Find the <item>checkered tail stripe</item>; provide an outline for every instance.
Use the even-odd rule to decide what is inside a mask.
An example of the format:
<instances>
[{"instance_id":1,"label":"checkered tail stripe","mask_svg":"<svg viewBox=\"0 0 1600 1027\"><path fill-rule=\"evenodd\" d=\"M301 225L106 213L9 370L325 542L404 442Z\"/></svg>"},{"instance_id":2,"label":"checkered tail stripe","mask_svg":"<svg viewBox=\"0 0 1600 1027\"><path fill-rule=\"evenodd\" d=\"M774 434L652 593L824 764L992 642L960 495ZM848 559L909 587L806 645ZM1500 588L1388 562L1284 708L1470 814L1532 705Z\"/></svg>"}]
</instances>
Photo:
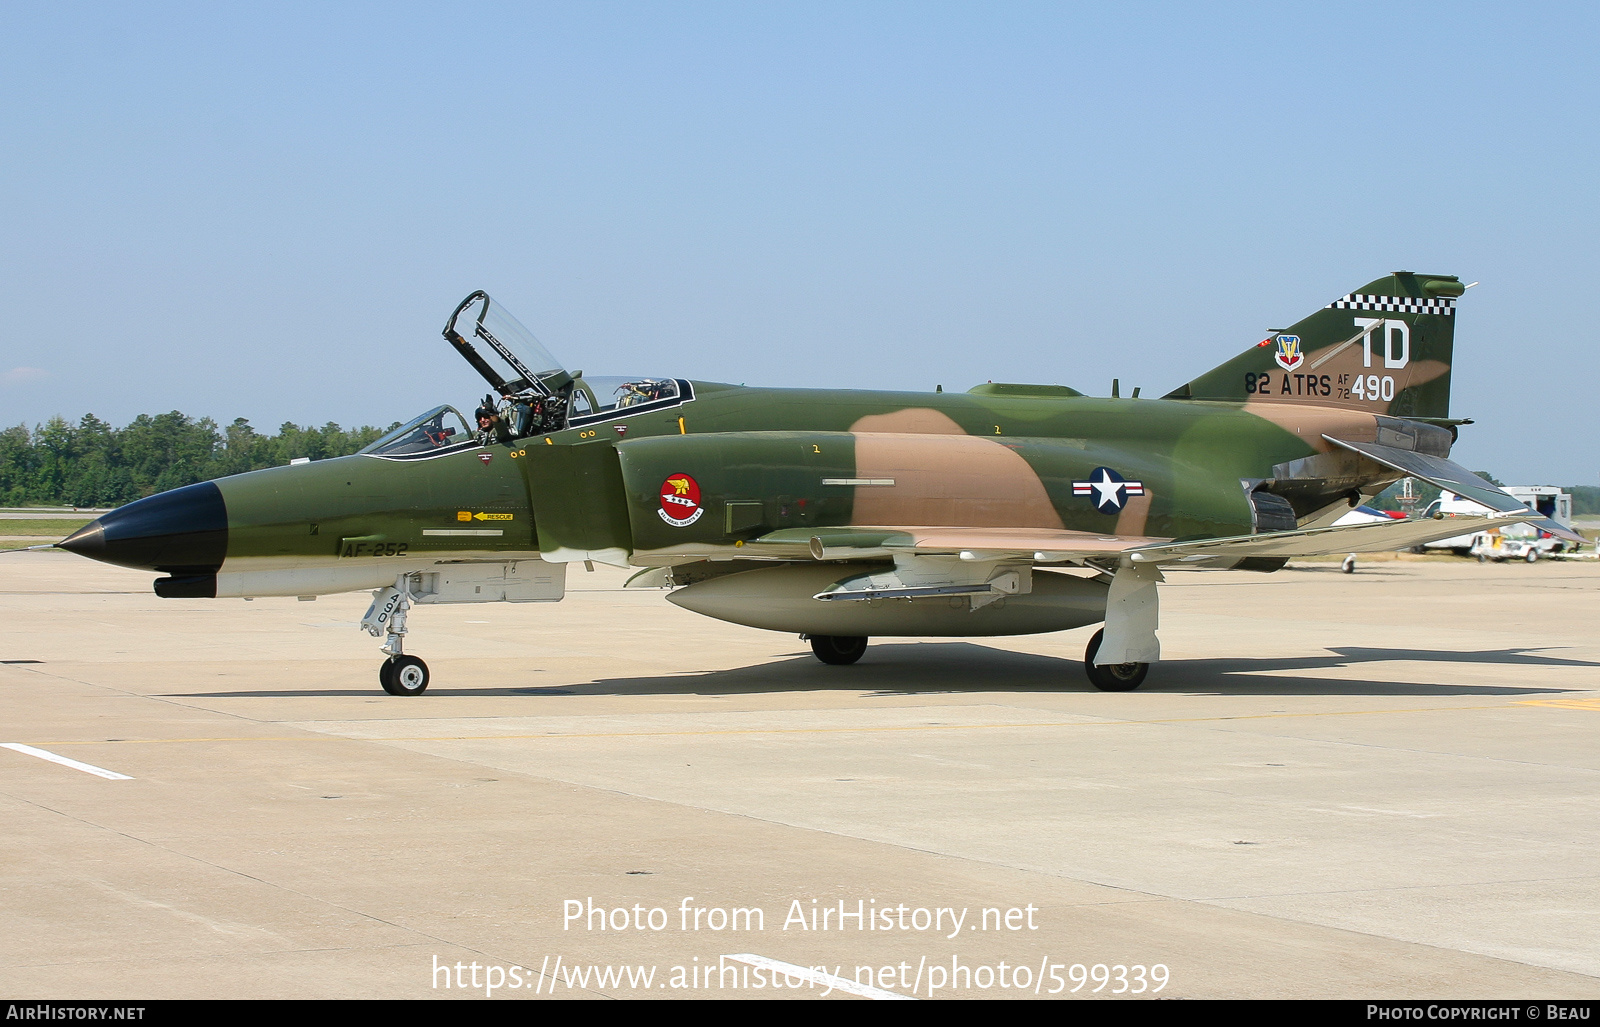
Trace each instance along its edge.
<instances>
[{"instance_id":1,"label":"checkered tail stripe","mask_svg":"<svg viewBox=\"0 0 1600 1027\"><path fill-rule=\"evenodd\" d=\"M1455 299L1449 297L1427 298L1385 296L1374 294L1359 294L1351 293L1328 305L1327 309L1343 309L1422 314L1446 316L1453 314Z\"/></svg>"}]
</instances>

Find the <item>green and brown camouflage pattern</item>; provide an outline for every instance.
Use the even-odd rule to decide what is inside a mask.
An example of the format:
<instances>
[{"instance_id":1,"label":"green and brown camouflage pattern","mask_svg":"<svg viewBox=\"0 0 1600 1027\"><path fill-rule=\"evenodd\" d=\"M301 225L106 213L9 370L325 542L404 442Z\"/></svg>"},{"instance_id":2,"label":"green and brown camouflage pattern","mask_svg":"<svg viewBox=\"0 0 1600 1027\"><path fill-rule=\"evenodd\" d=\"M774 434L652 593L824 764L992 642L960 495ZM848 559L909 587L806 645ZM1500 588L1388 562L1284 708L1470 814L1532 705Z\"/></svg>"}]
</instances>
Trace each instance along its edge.
<instances>
[{"instance_id":1,"label":"green and brown camouflage pattern","mask_svg":"<svg viewBox=\"0 0 1600 1027\"><path fill-rule=\"evenodd\" d=\"M249 594L251 575L277 575L261 594L311 594L381 586L408 570L447 560L595 560L646 566L750 556L761 539L819 530L937 528L1066 530L1140 539L1210 539L1325 522L1401 476L1324 438L1443 455L1450 445L1449 378L1458 278L1398 272L1368 284L1159 399L1089 397L1062 386L985 384L963 394L779 389L684 381L679 404L638 414L620 408L601 420L543 435L450 448L437 456L398 459L366 454L252 472L217 481L227 511L226 594ZM1141 488L1114 512L1102 512L1080 487L1102 468ZM694 481L693 519L671 517L662 491L683 476Z\"/></svg>"}]
</instances>

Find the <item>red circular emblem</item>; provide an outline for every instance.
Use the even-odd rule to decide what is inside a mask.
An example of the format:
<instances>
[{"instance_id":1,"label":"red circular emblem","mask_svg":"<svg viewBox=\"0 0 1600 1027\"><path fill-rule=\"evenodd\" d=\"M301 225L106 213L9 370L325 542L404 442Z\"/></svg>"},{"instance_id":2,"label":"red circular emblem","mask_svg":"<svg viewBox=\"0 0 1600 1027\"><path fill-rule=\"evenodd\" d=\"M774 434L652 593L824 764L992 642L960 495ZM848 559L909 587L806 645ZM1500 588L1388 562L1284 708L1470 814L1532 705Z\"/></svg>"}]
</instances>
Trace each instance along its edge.
<instances>
[{"instance_id":1,"label":"red circular emblem","mask_svg":"<svg viewBox=\"0 0 1600 1027\"><path fill-rule=\"evenodd\" d=\"M663 482L660 493L660 515L666 523L676 526L686 526L697 521L703 512L700 489L695 479L686 474L672 474Z\"/></svg>"}]
</instances>

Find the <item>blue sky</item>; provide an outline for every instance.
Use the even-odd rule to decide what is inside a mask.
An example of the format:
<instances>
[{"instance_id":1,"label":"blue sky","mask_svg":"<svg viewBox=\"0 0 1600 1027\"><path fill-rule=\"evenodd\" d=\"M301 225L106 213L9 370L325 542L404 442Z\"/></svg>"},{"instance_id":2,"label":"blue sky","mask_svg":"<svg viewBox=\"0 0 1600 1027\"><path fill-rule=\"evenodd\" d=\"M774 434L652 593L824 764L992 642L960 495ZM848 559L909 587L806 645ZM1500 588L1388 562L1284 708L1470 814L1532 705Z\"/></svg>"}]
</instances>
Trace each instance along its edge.
<instances>
[{"instance_id":1,"label":"blue sky","mask_svg":"<svg viewBox=\"0 0 1600 1027\"><path fill-rule=\"evenodd\" d=\"M171 409L274 428L281 421L385 424L440 402L470 405L482 386L437 335L452 306L471 289L487 288L573 368L779 385L959 390L987 380L1060 382L1103 395L1113 375L1158 395L1371 279L1401 267L1482 282L1460 302L1452 413L1477 419L1456 448L1460 460L1517 483L1600 481L1592 293L1597 271L1597 11L1593 5L1268 4L592 3L562 4L0 5L0 424L93 413L112 422Z\"/></svg>"}]
</instances>

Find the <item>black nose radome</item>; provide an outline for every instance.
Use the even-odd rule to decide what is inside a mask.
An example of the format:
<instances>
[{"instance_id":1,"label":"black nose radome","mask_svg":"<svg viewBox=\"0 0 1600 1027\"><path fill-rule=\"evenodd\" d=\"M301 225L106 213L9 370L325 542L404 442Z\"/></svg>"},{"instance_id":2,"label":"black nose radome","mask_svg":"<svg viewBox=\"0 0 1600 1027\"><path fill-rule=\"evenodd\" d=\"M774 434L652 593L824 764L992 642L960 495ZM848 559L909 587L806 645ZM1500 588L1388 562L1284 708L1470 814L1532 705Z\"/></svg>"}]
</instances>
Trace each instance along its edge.
<instances>
[{"instance_id":1,"label":"black nose radome","mask_svg":"<svg viewBox=\"0 0 1600 1027\"><path fill-rule=\"evenodd\" d=\"M205 482L157 494L113 510L56 544L59 548L101 561L132 568L162 571L176 575L206 575L215 573L225 558L228 538L227 511L220 491L214 483Z\"/></svg>"}]
</instances>

